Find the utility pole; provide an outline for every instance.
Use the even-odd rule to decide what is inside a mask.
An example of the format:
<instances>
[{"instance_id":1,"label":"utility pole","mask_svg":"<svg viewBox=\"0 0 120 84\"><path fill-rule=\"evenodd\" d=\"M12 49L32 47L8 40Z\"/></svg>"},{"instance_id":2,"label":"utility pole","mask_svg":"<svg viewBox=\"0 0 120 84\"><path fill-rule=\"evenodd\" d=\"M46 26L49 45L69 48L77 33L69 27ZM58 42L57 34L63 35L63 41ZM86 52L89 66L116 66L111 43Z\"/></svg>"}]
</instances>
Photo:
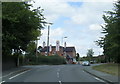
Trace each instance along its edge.
<instances>
[{"instance_id":1,"label":"utility pole","mask_svg":"<svg viewBox=\"0 0 120 84\"><path fill-rule=\"evenodd\" d=\"M48 24L48 32L47 43L47 56L49 56L49 36L50 26Z\"/></svg>"},{"instance_id":2,"label":"utility pole","mask_svg":"<svg viewBox=\"0 0 120 84\"><path fill-rule=\"evenodd\" d=\"M37 59L38 60L37 49L38 51L37 47L38 43L38 38L36 41L36 63L38 62Z\"/></svg>"},{"instance_id":3,"label":"utility pole","mask_svg":"<svg viewBox=\"0 0 120 84\"><path fill-rule=\"evenodd\" d=\"M47 56L49 56L49 39L50 29L50 25L54 24L52 23L47 23L48 25L48 30L47 43Z\"/></svg>"}]
</instances>

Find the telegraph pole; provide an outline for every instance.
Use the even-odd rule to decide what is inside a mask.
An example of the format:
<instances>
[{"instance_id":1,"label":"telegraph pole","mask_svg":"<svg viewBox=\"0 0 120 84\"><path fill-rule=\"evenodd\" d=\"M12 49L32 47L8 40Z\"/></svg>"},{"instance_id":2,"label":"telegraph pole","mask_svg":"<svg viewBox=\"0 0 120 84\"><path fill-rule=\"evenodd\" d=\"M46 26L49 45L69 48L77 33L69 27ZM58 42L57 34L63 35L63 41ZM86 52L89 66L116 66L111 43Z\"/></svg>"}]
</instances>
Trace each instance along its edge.
<instances>
[{"instance_id":1,"label":"telegraph pole","mask_svg":"<svg viewBox=\"0 0 120 84\"><path fill-rule=\"evenodd\" d=\"M48 25L48 30L47 43L47 56L49 56L49 39L50 29L50 25L54 24L52 23L47 23Z\"/></svg>"},{"instance_id":2,"label":"telegraph pole","mask_svg":"<svg viewBox=\"0 0 120 84\"><path fill-rule=\"evenodd\" d=\"M47 43L47 56L49 56L49 36L50 26L48 24L48 32Z\"/></svg>"}]
</instances>

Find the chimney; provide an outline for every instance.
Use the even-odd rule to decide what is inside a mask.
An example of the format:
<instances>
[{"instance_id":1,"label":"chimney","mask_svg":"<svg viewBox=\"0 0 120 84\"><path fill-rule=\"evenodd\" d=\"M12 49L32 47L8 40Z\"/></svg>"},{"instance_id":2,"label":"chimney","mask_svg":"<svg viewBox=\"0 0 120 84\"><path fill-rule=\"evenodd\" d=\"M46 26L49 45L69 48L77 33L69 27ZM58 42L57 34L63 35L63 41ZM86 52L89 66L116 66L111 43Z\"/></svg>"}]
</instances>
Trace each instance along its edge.
<instances>
[{"instance_id":1,"label":"chimney","mask_svg":"<svg viewBox=\"0 0 120 84\"><path fill-rule=\"evenodd\" d=\"M56 41L56 51L59 51L60 43L59 41Z\"/></svg>"},{"instance_id":2,"label":"chimney","mask_svg":"<svg viewBox=\"0 0 120 84\"><path fill-rule=\"evenodd\" d=\"M45 42L43 42L43 49L45 46Z\"/></svg>"}]
</instances>

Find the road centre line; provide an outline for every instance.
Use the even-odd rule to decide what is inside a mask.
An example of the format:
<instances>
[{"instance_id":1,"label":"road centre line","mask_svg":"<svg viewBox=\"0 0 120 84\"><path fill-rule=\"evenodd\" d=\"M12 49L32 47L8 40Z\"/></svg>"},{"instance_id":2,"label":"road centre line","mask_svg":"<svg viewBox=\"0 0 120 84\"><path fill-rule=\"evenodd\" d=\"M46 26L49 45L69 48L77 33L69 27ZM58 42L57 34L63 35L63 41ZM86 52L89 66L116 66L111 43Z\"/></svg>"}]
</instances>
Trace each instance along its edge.
<instances>
[{"instance_id":1,"label":"road centre line","mask_svg":"<svg viewBox=\"0 0 120 84\"><path fill-rule=\"evenodd\" d=\"M63 82L59 81L60 84L63 84L61 83Z\"/></svg>"},{"instance_id":2,"label":"road centre line","mask_svg":"<svg viewBox=\"0 0 120 84\"><path fill-rule=\"evenodd\" d=\"M29 70L27 71L25 71L16 75L9 78L10 80L16 77L29 71L31 71Z\"/></svg>"},{"instance_id":3,"label":"road centre line","mask_svg":"<svg viewBox=\"0 0 120 84\"><path fill-rule=\"evenodd\" d=\"M57 72L57 76L59 79L59 72Z\"/></svg>"}]
</instances>

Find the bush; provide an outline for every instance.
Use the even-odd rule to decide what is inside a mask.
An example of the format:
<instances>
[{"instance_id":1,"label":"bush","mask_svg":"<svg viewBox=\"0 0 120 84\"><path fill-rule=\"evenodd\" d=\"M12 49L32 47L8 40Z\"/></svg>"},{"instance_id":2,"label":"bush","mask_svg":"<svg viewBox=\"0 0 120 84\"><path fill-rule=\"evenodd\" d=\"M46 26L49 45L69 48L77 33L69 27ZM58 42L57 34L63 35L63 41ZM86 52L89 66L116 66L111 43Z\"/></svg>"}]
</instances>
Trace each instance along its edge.
<instances>
[{"instance_id":1,"label":"bush","mask_svg":"<svg viewBox=\"0 0 120 84\"><path fill-rule=\"evenodd\" d=\"M27 63L26 64L34 65L37 64L41 64L54 65L66 64L66 62L64 58L57 55L49 56L45 56L39 55L36 59L36 56L26 56L26 59Z\"/></svg>"}]
</instances>

